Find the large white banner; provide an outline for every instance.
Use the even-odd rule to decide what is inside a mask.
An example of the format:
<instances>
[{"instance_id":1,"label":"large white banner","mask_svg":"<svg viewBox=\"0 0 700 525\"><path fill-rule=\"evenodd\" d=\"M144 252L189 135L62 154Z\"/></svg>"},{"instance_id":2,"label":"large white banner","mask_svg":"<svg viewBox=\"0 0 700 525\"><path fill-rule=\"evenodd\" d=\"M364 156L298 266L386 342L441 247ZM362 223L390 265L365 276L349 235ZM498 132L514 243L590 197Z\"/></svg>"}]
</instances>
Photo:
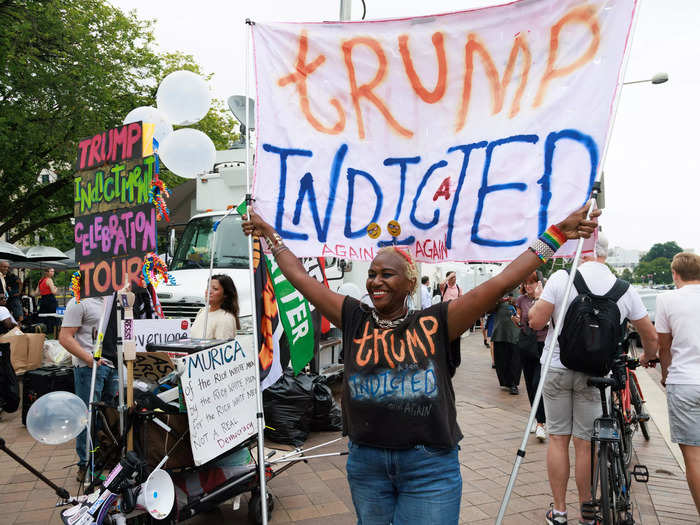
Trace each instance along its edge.
<instances>
[{"instance_id":1,"label":"large white banner","mask_svg":"<svg viewBox=\"0 0 700 525\"><path fill-rule=\"evenodd\" d=\"M274 226L297 256L332 256L369 261L380 246L396 242L422 261L496 261L513 259L542 231L584 203L600 166L636 4L636 0L521 0L500 6L437 16L370 22L253 24L255 72L257 77L258 133L254 188L255 210ZM400 224L401 233L393 238L387 226L394 219ZM379 237L369 237L367 227L376 222Z\"/></svg>"}]
</instances>

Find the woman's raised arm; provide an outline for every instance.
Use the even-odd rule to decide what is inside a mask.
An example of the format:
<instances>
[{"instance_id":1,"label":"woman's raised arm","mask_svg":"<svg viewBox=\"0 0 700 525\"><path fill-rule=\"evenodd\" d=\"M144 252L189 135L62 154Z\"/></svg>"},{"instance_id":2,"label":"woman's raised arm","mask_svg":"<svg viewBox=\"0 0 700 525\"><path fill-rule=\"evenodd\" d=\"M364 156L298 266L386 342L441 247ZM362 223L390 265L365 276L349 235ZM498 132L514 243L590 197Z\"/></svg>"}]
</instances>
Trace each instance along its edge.
<instances>
[{"instance_id":1,"label":"woman's raised arm","mask_svg":"<svg viewBox=\"0 0 700 525\"><path fill-rule=\"evenodd\" d=\"M486 311L493 307L497 300L521 282L544 262L532 249L528 248L505 268L502 272L464 295L450 302L448 309L448 333L450 340L456 339L474 324L476 320ZM601 210L592 210L590 220L586 219L588 209L592 201L571 214L554 228L567 239L588 238L597 229L597 217L601 214Z\"/></svg>"},{"instance_id":2,"label":"woman's raised arm","mask_svg":"<svg viewBox=\"0 0 700 525\"><path fill-rule=\"evenodd\" d=\"M251 209L249 209L249 219L245 216L242 225L243 230L246 235L253 235L265 238L272 249L275 260L281 271L293 286L329 320L337 327L342 328L342 307L345 296L332 291L317 280L309 275L299 260L283 243L276 231Z\"/></svg>"}]
</instances>

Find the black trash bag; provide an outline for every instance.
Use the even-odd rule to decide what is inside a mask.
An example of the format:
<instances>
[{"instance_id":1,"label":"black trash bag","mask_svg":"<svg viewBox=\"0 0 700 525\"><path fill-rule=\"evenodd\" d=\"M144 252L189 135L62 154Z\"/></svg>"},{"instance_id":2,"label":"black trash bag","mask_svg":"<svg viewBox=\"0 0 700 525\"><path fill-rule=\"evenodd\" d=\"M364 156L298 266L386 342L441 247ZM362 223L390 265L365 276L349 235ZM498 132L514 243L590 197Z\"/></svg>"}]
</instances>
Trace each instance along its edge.
<instances>
[{"instance_id":1,"label":"black trash bag","mask_svg":"<svg viewBox=\"0 0 700 525\"><path fill-rule=\"evenodd\" d=\"M311 431L337 431L342 429L342 421L341 410L333 397L332 392L327 384L325 376L317 376L313 382L314 411L311 426Z\"/></svg>"},{"instance_id":2,"label":"black trash bag","mask_svg":"<svg viewBox=\"0 0 700 525\"><path fill-rule=\"evenodd\" d=\"M313 383L313 376L301 373L295 377L292 370L287 369L278 381L263 391L263 402L266 428L265 436L274 442L296 446L302 446L311 429L311 422L314 412Z\"/></svg>"},{"instance_id":3,"label":"black trash bag","mask_svg":"<svg viewBox=\"0 0 700 525\"><path fill-rule=\"evenodd\" d=\"M19 388L16 374L10 360L10 343L0 343L0 408L9 413L15 412L18 408L20 403Z\"/></svg>"}]
</instances>

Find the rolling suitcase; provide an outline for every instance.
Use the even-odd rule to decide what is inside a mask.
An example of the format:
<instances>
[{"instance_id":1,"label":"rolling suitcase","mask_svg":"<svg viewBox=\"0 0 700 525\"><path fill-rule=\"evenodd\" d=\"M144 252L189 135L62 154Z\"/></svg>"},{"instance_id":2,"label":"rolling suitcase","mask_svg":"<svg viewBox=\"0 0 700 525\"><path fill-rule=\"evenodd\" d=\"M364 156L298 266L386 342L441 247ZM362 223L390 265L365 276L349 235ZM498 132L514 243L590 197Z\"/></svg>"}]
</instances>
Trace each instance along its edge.
<instances>
[{"instance_id":1,"label":"rolling suitcase","mask_svg":"<svg viewBox=\"0 0 700 525\"><path fill-rule=\"evenodd\" d=\"M74 392L74 382L73 367L56 367L48 366L25 372L23 382L22 411L22 424L26 426L26 416L31 404L44 394L55 391L63 391Z\"/></svg>"}]
</instances>

